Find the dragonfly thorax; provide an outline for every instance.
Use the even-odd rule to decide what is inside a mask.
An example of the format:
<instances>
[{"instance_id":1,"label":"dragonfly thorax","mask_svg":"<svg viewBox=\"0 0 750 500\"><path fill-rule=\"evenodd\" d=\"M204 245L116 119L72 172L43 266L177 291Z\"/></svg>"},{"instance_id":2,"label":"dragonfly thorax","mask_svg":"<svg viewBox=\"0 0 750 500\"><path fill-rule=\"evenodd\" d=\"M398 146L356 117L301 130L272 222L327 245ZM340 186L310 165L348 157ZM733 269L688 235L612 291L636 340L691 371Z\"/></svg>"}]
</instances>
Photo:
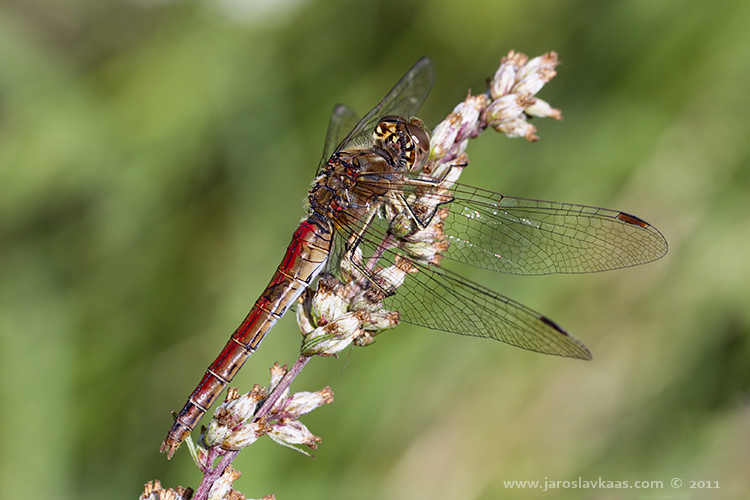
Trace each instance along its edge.
<instances>
[{"instance_id":1,"label":"dragonfly thorax","mask_svg":"<svg viewBox=\"0 0 750 500\"><path fill-rule=\"evenodd\" d=\"M364 217L376 206L380 204L383 196L388 192L392 182L398 176L390 159L371 149L351 149L334 154L326 164L323 172L316 180L309 194L310 210L332 221L339 226L346 226Z\"/></svg>"},{"instance_id":2,"label":"dragonfly thorax","mask_svg":"<svg viewBox=\"0 0 750 500\"><path fill-rule=\"evenodd\" d=\"M382 203L383 197L388 194L393 184L401 180L402 174L420 168L425 163L429 149L429 136L418 119L409 121L396 115L387 115L379 121L372 133L372 146L347 148L333 154L316 180L309 194L310 211L332 221L339 226L347 226L361 219Z\"/></svg>"}]
</instances>

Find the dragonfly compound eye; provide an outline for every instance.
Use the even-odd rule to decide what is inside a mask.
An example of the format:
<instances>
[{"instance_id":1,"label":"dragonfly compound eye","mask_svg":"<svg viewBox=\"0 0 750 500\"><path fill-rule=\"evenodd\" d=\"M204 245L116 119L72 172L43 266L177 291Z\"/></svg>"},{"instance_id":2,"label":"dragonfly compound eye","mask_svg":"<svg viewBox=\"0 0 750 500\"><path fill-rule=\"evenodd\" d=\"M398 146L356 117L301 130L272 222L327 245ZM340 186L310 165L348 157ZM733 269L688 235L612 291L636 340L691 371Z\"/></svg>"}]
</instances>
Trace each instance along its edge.
<instances>
[{"instance_id":1,"label":"dragonfly compound eye","mask_svg":"<svg viewBox=\"0 0 750 500\"><path fill-rule=\"evenodd\" d=\"M424 129L420 123L416 121L411 121L406 124L407 129L418 150L421 152L425 152L429 151L430 145L430 139L428 133Z\"/></svg>"}]
</instances>

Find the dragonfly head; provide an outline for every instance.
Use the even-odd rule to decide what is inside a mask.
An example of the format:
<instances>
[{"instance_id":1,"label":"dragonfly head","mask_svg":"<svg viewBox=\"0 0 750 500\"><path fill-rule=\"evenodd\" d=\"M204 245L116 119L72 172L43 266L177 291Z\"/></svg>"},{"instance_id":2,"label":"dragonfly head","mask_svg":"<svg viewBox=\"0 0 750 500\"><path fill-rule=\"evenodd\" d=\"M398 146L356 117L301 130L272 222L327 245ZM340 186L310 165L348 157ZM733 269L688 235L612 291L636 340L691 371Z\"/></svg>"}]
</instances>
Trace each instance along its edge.
<instances>
[{"instance_id":1,"label":"dragonfly head","mask_svg":"<svg viewBox=\"0 0 750 500\"><path fill-rule=\"evenodd\" d=\"M419 170L427 160L430 146L430 138L421 121L416 118L410 120L394 115L387 115L380 119L373 133L374 144L389 154L398 170L407 171Z\"/></svg>"}]
</instances>

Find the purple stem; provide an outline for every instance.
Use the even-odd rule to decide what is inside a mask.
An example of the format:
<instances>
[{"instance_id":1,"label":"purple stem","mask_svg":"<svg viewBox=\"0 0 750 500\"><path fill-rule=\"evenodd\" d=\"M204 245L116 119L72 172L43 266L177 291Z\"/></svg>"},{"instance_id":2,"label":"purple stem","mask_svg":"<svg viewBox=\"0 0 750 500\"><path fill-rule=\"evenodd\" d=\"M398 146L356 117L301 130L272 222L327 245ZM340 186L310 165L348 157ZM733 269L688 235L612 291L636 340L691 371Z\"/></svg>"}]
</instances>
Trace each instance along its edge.
<instances>
[{"instance_id":1,"label":"purple stem","mask_svg":"<svg viewBox=\"0 0 750 500\"><path fill-rule=\"evenodd\" d=\"M312 356L307 356L301 355L292 367L288 370L286 374L274 389L254 416L251 422L255 422L264 417L268 414L279 399L285 390L289 388L292 382L310 360Z\"/></svg>"},{"instance_id":2,"label":"purple stem","mask_svg":"<svg viewBox=\"0 0 750 500\"><path fill-rule=\"evenodd\" d=\"M379 259L381 258L385 251L393 246L393 237L390 233L383 238L378 246L369 259L365 269L371 273L372 273Z\"/></svg>"}]
</instances>

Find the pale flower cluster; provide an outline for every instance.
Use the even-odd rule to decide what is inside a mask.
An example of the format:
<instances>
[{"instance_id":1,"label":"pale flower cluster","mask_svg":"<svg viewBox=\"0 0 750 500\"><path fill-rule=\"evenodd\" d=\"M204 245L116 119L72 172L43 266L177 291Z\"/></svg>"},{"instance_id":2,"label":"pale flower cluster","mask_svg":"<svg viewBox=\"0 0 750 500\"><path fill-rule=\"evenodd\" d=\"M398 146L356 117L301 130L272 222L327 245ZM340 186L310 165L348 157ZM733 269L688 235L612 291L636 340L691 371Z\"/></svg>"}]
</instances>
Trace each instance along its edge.
<instances>
[{"instance_id":1,"label":"pale flower cluster","mask_svg":"<svg viewBox=\"0 0 750 500\"><path fill-rule=\"evenodd\" d=\"M248 393L241 395L235 390L230 389L226 399L214 412L214 416L204 433L203 440L207 448L218 447L224 450L233 451L241 449L253 443L263 435L267 435L277 443L294 449L306 455L297 445L306 445L312 449L316 448L321 439L314 435L297 419L324 404L333 403L333 394L329 386L317 392L300 392L289 395L289 389L285 388L278 400L261 418L254 418L259 407L279 383L286 373L286 368L275 364L271 369L272 378L268 390L257 385ZM205 457L198 457L200 462L205 461ZM205 449L199 452L205 454Z\"/></svg>"},{"instance_id":2,"label":"pale flower cluster","mask_svg":"<svg viewBox=\"0 0 750 500\"><path fill-rule=\"evenodd\" d=\"M551 117L557 120L563 119L561 112L535 96L547 82L556 75L555 68L558 63L557 53L552 52L530 59L525 55L511 50L502 60L499 68L489 83L487 92L476 96L469 95L464 102L457 105L449 116L434 129L432 134L430 159L435 168L449 163L463 153L470 138L476 137L489 126L511 138L523 137L530 141L538 140L535 127L528 122L528 116Z\"/></svg>"},{"instance_id":3,"label":"pale flower cluster","mask_svg":"<svg viewBox=\"0 0 750 500\"><path fill-rule=\"evenodd\" d=\"M554 51L529 60L525 55L511 51L503 60L489 87L489 91L493 101L483 114L483 119L490 126L510 137L523 137L532 141L539 140L535 134L536 128L527 121L527 116L550 117L559 120L563 119L560 110L551 107L547 102L535 97L542 87L556 75L555 68L558 63L557 55Z\"/></svg>"}]
</instances>

